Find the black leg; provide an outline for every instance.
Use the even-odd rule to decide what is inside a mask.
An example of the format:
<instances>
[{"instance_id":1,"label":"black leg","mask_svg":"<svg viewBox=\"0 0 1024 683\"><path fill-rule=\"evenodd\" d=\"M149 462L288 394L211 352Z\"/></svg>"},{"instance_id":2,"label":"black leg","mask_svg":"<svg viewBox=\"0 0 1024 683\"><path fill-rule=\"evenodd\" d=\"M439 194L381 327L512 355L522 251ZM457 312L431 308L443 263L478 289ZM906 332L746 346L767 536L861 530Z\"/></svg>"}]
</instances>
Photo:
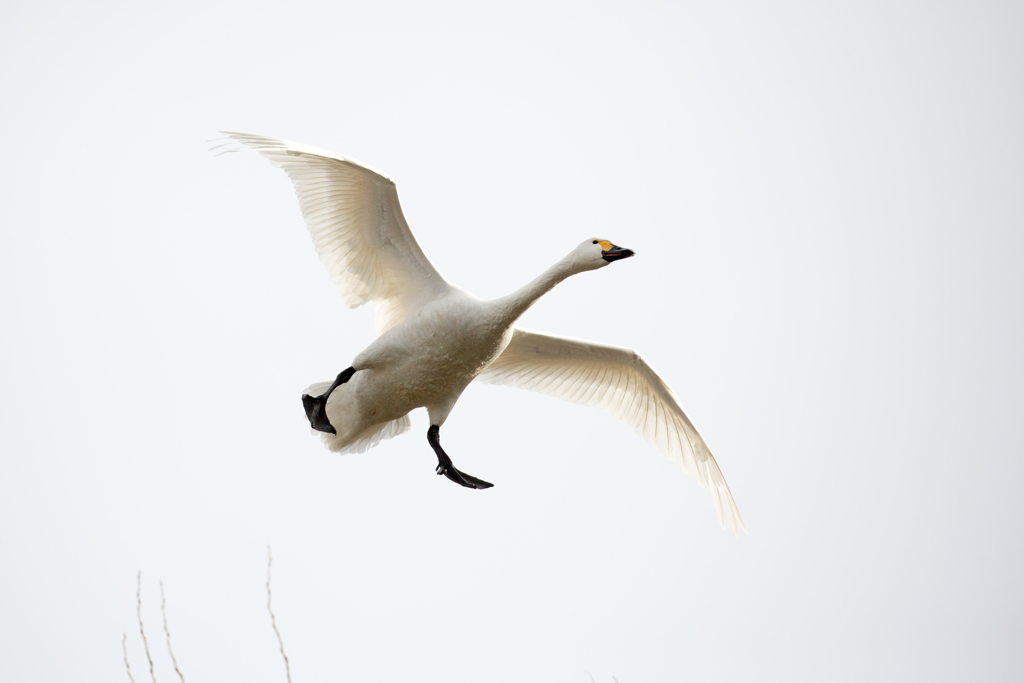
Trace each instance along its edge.
<instances>
[{"instance_id":1,"label":"black leg","mask_svg":"<svg viewBox=\"0 0 1024 683\"><path fill-rule=\"evenodd\" d=\"M439 426L431 424L427 434L428 441L438 457L438 464L436 471L438 475L442 475L463 486L476 489L486 489L494 485L464 473L455 468L451 459L444 451L440 445L439 432Z\"/></svg>"},{"instance_id":2,"label":"black leg","mask_svg":"<svg viewBox=\"0 0 1024 683\"><path fill-rule=\"evenodd\" d=\"M356 371L352 366L340 373L327 391L317 398L304 393L302 400L305 412L313 429L327 433L336 434L336 430L330 423L326 415L326 405L329 396L337 387L349 381Z\"/></svg>"}]
</instances>

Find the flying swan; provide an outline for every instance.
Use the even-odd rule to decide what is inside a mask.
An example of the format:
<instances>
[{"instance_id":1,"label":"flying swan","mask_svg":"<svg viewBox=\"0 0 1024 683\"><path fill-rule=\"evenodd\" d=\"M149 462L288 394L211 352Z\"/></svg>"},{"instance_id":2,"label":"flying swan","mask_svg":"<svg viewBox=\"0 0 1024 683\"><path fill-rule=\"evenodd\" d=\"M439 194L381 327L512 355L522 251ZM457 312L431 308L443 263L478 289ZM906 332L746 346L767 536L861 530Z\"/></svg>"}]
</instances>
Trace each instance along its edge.
<instances>
[{"instance_id":1,"label":"flying swan","mask_svg":"<svg viewBox=\"0 0 1024 683\"><path fill-rule=\"evenodd\" d=\"M301 144L263 136L224 132L230 139L224 153L249 147L289 174L317 252L348 307L374 303L377 338L332 381L312 384L301 398L307 417L329 450L341 453L361 452L410 429L409 411L425 406L431 422L426 436L438 459L436 472L463 486L482 490L493 485L456 469L440 444L440 429L463 391L474 380L528 389L581 404L599 407L625 422L705 488L709 488L720 524L736 533L746 527L719 466L706 443L683 410L672 390L635 351L516 328L515 321L542 296L565 278L633 256L634 252L598 238L588 239L523 288L503 298L485 302L446 281L425 256L405 220L393 180L355 160Z\"/></svg>"}]
</instances>

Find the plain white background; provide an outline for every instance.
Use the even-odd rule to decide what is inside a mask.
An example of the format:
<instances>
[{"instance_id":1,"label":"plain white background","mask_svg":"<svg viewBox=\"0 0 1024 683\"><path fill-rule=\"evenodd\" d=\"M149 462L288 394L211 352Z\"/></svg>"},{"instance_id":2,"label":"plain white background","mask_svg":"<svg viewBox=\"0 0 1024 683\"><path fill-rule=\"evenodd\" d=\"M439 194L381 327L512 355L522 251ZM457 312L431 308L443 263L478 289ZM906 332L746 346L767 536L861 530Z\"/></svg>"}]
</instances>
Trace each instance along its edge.
<instances>
[{"instance_id":1,"label":"plain white background","mask_svg":"<svg viewBox=\"0 0 1024 683\"><path fill-rule=\"evenodd\" d=\"M274 547L274 604L296 681L611 681L1019 680L1024 662L1022 446L1024 182L1024 13L1015 2L677 3L196 3L6 3L0 10L0 188L0 656L4 681L124 681L123 632L136 682L149 679L134 614L137 570L158 681L177 680L162 642L158 579L163 579L175 653L187 681L285 681L265 605L266 545ZM309 432L298 397L308 383L333 377L373 338L370 309L345 310L312 249L286 176L252 153L215 157L206 150L220 128L280 136L357 157L396 178L407 217L425 251L445 277L485 298L507 294L586 238L599 235L636 250L637 258L567 280L525 316L527 327L637 348L673 387L716 453L751 532L737 541L718 527L709 497L624 425L599 412L509 388L471 386L445 426L445 445L460 468L497 485L480 493L436 477L423 414L410 433L359 456L329 455Z\"/></svg>"}]
</instances>

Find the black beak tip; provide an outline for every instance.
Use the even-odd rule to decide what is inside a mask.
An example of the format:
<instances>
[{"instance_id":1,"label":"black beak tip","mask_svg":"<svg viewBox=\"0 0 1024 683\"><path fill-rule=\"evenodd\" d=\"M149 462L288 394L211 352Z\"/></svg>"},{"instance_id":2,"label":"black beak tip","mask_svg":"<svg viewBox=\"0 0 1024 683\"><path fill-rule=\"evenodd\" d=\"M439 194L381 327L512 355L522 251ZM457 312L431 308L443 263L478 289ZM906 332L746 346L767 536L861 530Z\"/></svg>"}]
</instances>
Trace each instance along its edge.
<instances>
[{"instance_id":1,"label":"black beak tip","mask_svg":"<svg viewBox=\"0 0 1024 683\"><path fill-rule=\"evenodd\" d=\"M634 250L622 248L620 247L614 246L611 250L604 252L602 256L605 261L611 262L631 257L635 255Z\"/></svg>"}]
</instances>

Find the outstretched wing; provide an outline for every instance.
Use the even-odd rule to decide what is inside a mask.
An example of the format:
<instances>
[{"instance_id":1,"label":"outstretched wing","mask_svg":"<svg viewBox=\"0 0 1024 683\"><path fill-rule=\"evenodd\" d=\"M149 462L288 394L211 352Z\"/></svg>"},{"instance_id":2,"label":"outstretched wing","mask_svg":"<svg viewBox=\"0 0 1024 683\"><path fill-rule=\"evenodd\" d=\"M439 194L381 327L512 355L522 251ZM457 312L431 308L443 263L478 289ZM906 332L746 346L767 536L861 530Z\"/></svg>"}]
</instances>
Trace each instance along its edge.
<instances>
[{"instance_id":1,"label":"outstretched wing","mask_svg":"<svg viewBox=\"0 0 1024 683\"><path fill-rule=\"evenodd\" d=\"M516 328L510 343L500 356L477 377L481 381L532 390L584 405L599 407L629 424L643 437L710 492L720 523L738 535L738 529L746 528L723 474L706 443L685 413L671 389L635 351L577 340L547 335Z\"/></svg>"},{"instance_id":2,"label":"outstretched wing","mask_svg":"<svg viewBox=\"0 0 1024 683\"><path fill-rule=\"evenodd\" d=\"M300 144L274 138L224 131L230 139L258 152L287 173L293 183L316 250L347 305L354 308L370 301L375 304L375 324L378 335L399 323L411 312L448 291L450 286L431 264L416 241L403 215L394 181L352 159Z\"/></svg>"}]
</instances>

